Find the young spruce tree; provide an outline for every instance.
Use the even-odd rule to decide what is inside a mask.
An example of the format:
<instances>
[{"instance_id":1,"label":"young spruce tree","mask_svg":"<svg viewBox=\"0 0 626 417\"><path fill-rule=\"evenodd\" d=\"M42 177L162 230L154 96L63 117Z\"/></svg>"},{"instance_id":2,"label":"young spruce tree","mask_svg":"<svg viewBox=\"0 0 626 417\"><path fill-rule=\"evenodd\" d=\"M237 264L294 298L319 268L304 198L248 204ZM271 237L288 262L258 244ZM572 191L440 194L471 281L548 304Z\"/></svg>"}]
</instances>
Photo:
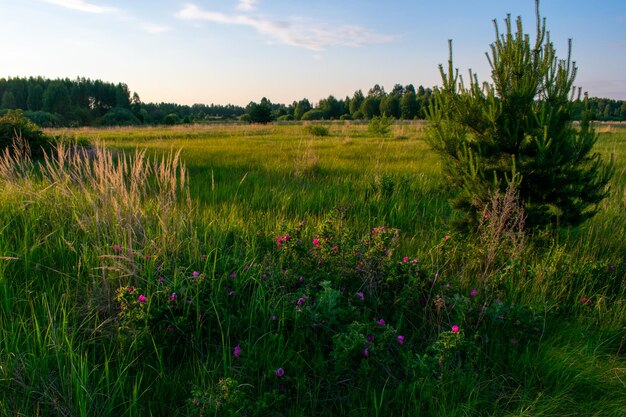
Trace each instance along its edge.
<instances>
[{"instance_id":1,"label":"young spruce tree","mask_svg":"<svg viewBox=\"0 0 626 417\"><path fill-rule=\"evenodd\" d=\"M517 187L526 216L526 227L542 228L552 225L568 226L578 224L595 214L597 205L607 194L607 185L612 172L612 165L603 163L599 154L591 152L598 136L587 120L582 120L579 126L573 124L570 116L574 95L573 85L577 69L571 58L571 39L566 60L559 60L539 12L539 4L536 0L537 34L533 43L523 31L521 17L513 27L510 15L505 19L506 32L501 33L495 20L496 40L486 55L492 70L492 83L479 83L477 76L470 70L467 84L454 68L452 60L452 41L447 71L440 65L443 85L435 90L433 99L427 111L429 123L428 139L434 150L442 156L448 182L458 193L453 201L455 207L465 212L461 225L469 229L477 225L482 207L497 190L503 192L510 183Z\"/></svg>"}]
</instances>

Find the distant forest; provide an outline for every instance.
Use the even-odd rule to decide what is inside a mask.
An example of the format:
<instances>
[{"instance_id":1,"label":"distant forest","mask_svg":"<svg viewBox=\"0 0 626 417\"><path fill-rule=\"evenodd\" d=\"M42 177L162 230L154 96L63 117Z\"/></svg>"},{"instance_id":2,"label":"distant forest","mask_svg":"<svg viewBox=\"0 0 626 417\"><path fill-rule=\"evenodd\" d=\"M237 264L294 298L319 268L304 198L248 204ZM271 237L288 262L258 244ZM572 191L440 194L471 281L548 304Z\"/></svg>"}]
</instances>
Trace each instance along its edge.
<instances>
[{"instance_id":1,"label":"distant forest","mask_svg":"<svg viewBox=\"0 0 626 417\"><path fill-rule=\"evenodd\" d=\"M26 117L42 127L81 126L118 126L122 125L194 123L235 120L263 123L274 121L303 120L333 120L370 119L376 116L384 115L398 119L422 119L432 96L432 88L416 87L411 84L404 86L397 83L389 93L378 83L365 94L359 89L350 98L338 99L331 95L313 104L307 98L288 104L277 104L264 97L259 103L252 102L246 106L205 104L183 105L172 103L143 103L137 93L132 93L124 82L117 84L84 78L52 80L40 77L0 79L0 115L12 109L22 109ZM593 120L608 121L626 121L626 101L598 98L576 99L572 117L578 121L584 113Z\"/></svg>"}]
</instances>

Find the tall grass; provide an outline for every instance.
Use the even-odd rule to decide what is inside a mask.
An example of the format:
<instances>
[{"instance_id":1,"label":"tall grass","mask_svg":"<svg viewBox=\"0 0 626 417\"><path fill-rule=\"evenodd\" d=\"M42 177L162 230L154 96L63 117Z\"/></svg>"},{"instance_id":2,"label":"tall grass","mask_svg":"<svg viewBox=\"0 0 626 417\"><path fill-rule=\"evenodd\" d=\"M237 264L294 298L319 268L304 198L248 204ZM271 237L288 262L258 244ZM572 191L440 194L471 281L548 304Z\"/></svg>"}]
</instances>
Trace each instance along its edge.
<instances>
[{"instance_id":1,"label":"tall grass","mask_svg":"<svg viewBox=\"0 0 626 417\"><path fill-rule=\"evenodd\" d=\"M419 125L396 125L388 137L375 136L364 125L328 124L329 136L312 135L304 126L223 126L94 130L65 132L98 144L87 148L60 145L42 161L31 161L23 145L5 152L0 160L0 415L124 416L165 415L572 415L619 416L624 409L626 295L624 289L624 262L626 134L618 128L602 134L597 151L614 155L617 168L610 195L592 222L548 237L520 241L513 195L493 197L481 235L470 239L455 235L447 225L453 216L441 185L439 162L423 143Z\"/></svg>"}]
</instances>

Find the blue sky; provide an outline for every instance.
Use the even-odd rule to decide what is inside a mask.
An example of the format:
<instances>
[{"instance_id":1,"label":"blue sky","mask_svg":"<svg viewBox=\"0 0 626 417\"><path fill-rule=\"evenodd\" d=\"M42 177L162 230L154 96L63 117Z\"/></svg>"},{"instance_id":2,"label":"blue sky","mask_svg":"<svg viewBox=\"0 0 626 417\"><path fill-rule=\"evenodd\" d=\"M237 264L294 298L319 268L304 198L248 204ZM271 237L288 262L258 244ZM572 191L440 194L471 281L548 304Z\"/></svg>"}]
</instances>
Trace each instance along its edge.
<instances>
[{"instance_id":1,"label":"blue sky","mask_svg":"<svg viewBox=\"0 0 626 417\"><path fill-rule=\"evenodd\" d=\"M453 38L455 64L464 74L471 67L483 81L489 79L489 68L484 54L494 39L493 18L501 23L506 14L521 15L527 32L534 33L534 0L385 0L0 0L0 57L0 77L44 76L49 78L81 76L113 82L124 82L145 101L192 103L246 104L265 96L274 102L290 103L305 97L314 102L331 94L342 98L358 89L366 91L377 83L390 91L395 83L432 86L440 83L438 64L447 62L447 40ZM593 96L626 99L626 0L542 0L541 9L560 57L566 58L568 38L573 38L573 57L579 68L576 84Z\"/></svg>"}]
</instances>

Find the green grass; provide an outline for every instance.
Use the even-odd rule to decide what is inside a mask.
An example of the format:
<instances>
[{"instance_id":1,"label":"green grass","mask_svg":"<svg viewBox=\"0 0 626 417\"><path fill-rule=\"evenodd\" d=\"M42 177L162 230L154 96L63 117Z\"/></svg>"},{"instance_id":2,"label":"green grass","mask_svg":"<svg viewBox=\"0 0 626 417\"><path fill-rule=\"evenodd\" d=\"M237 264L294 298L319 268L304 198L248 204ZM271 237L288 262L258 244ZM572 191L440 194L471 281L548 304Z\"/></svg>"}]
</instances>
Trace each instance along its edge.
<instances>
[{"instance_id":1,"label":"green grass","mask_svg":"<svg viewBox=\"0 0 626 417\"><path fill-rule=\"evenodd\" d=\"M373 135L365 125L328 123L329 136L319 136L303 125L242 126L222 125L163 128L84 129L53 133L104 143L116 156L129 155L125 168L103 149L89 154L64 153L67 162L46 169L10 160L0 168L0 415L84 416L259 415L551 416L555 415L622 416L626 407L625 323L626 128L601 125L597 151L607 158L613 155L616 169L610 194L592 220L578 228L527 241L520 256L513 256L508 240L479 242L455 234L449 225L455 216L448 204L439 161L423 141L421 124L395 125L387 138ZM485 273L486 255L496 256ZM241 356L234 356L235 345L241 346ZM180 149L180 165L173 156Z\"/></svg>"}]
</instances>

